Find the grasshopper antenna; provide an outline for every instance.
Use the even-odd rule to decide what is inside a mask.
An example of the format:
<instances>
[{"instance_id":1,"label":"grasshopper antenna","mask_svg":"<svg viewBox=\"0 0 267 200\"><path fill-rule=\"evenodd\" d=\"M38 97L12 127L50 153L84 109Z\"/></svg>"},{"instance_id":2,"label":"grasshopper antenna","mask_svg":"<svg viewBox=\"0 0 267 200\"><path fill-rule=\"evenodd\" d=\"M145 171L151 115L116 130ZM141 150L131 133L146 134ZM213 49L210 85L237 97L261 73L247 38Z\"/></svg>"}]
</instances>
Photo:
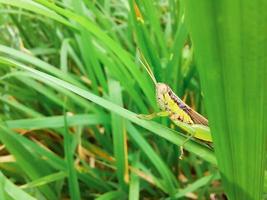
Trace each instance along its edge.
<instances>
[{"instance_id":1,"label":"grasshopper antenna","mask_svg":"<svg viewBox=\"0 0 267 200\"><path fill-rule=\"evenodd\" d=\"M156 79L147 61L144 56L140 50L139 48L138 50L139 56L139 60L140 62L147 72L155 85L156 87L157 83Z\"/></svg>"}]
</instances>

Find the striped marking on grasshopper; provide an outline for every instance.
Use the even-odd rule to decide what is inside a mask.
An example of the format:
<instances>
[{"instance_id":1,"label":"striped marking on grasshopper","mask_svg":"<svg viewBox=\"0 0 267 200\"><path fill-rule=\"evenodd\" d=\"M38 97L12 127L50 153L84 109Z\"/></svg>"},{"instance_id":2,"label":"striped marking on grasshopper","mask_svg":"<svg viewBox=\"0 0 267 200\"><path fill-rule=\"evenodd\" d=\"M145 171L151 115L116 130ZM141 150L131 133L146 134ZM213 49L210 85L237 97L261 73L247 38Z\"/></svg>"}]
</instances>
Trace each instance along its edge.
<instances>
[{"instance_id":1,"label":"striped marking on grasshopper","mask_svg":"<svg viewBox=\"0 0 267 200\"><path fill-rule=\"evenodd\" d=\"M186 142L193 137L208 143L212 142L210 131L208 125L208 120L203 116L195 111L191 108L177 96L167 84L163 83L158 83L149 65L144 57L139 50L140 58L140 62L147 72L152 80L155 86L156 90L156 97L157 103L161 111L157 113L155 113L148 115L138 115L138 117L149 120L155 117L159 117L166 116L170 118L173 123L179 127L187 132L189 136L183 143L180 147L181 154L179 158L182 159L183 155L183 147Z\"/></svg>"}]
</instances>

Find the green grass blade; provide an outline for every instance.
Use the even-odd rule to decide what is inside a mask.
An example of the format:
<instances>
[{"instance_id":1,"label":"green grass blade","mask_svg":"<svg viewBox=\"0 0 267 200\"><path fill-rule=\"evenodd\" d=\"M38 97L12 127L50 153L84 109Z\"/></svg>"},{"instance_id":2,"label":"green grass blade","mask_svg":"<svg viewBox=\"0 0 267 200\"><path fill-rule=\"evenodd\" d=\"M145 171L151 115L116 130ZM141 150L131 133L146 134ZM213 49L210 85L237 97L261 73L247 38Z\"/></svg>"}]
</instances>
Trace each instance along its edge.
<instances>
[{"instance_id":1,"label":"green grass blade","mask_svg":"<svg viewBox=\"0 0 267 200\"><path fill-rule=\"evenodd\" d=\"M14 184L3 175L1 171L0 173L0 178L1 186L3 186L4 192L9 195L12 199L17 200L37 200L37 199L31 196L27 193L25 192ZM9 199L4 197L5 196L1 196L1 198L2 200ZM3 193L1 194L3 195Z\"/></svg>"},{"instance_id":2,"label":"green grass blade","mask_svg":"<svg viewBox=\"0 0 267 200\"><path fill-rule=\"evenodd\" d=\"M135 173L131 172L129 187L129 200L139 200L140 186L140 179ZM139 153L137 153L133 155L132 167L133 167L137 168L137 164L139 160Z\"/></svg>"},{"instance_id":3,"label":"green grass blade","mask_svg":"<svg viewBox=\"0 0 267 200\"><path fill-rule=\"evenodd\" d=\"M110 191L112 192L108 192L102 195L95 199L98 200L115 200L119 199L124 200L125 198L126 200L125 195L123 192L119 191Z\"/></svg>"},{"instance_id":4,"label":"green grass blade","mask_svg":"<svg viewBox=\"0 0 267 200\"><path fill-rule=\"evenodd\" d=\"M111 121L113 137L113 146L114 156L116 161L117 173L118 178L121 188L127 191L127 184L129 181L128 166L128 162L127 141L127 137L126 133L125 120L120 116L112 112L111 117ZM109 79L109 90L110 96L108 97L112 100L111 101L120 106L123 106L121 91L121 88L119 83L111 79L110 81Z\"/></svg>"},{"instance_id":5,"label":"green grass blade","mask_svg":"<svg viewBox=\"0 0 267 200\"><path fill-rule=\"evenodd\" d=\"M74 155L75 157L75 151L78 143L77 139L77 132L71 134L68 128L68 124L67 120L66 113L64 113L64 129L65 127L64 136L64 153L66 161L66 165L68 174L68 184L70 192L70 196L72 200L80 199L80 191L77 174L75 168Z\"/></svg>"},{"instance_id":6,"label":"green grass blade","mask_svg":"<svg viewBox=\"0 0 267 200\"><path fill-rule=\"evenodd\" d=\"M187 196L185 195L191 192L193 192L202 187L206 186L206 185L211 183L214 180L218 180L220 177L218 173L214 174L213 174L206 176L205 176L197 180L193 183L187 186L187 187L180 190L179 191L178 193L173 196L178 199ZM171 198L167 198L166 200L171 200Z\"/></svg>"},{"instance_id":7,"label":"green grass blade","mask_svg":"<svg viewBox=\"0 0 267 200\"><path fill-rule=\"evenodd\" d=\"M251 200L257 200L262 199L263 192L264 164L267 146L266 145L267 125L266 121L267 103L267 97L266 93L267 77L266 53L267 49L267 36L264 32L267 25L267 2L259 0L254 1L244 0L230 1L232 0L215 1L207 0L199 1L197 5L193 0L185 1L187 18L194 46L206 103L216 155L224 186L229 199L236 200L244 199Z\"/></svg>"},{"instance_id":8,"label":"green grass blade","mask_svg":"<svg viewBox=\"0 0 267 200\"><path fill-rule=\"evenodd\" d=\"M58 180L63 179L67 176L67 173L64 171L59 171L61 172L57 172L40 178L28 183L24 185L20 186L20 188L32 188L41 186Z\"/></svg>"},{"instance_id":9,"label":"green grass blade","mask_svg":"<svg viewBox=\"0 0 267 200\"><path fill-rule=\"evenodd\" d=\"M29 130L37 129L56 128L60 128L64 127L64 116L55 116L51 117L39 117L28 119L9 120L5 121L6 125L11 129L21 128L22 129L31 129ZM88 125L105 124L109 123L108 120L108 116L95 114L79 114L77 115L71 116L67 116L68 126L75 126Z\"/></svg>"},{"instance_id":10,"label":"green grass blade","mask_svg":"<svg viewBox=\"0 0 267 200\"><path fill-rule=\"evenodd\" d=\"M65 73L69 72L68 71L68 51L69 41L70 40L67 39L63 40L60 52L60 67L61 71L63 71Z\"/></svg>"}]
</instances>

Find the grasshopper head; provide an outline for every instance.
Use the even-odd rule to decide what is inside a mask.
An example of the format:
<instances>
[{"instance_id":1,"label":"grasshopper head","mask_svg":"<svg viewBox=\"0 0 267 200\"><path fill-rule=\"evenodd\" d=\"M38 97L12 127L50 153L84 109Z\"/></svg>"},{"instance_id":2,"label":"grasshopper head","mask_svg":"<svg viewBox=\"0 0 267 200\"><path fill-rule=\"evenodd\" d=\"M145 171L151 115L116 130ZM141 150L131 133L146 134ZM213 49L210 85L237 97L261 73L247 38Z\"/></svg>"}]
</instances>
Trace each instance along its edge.
<instances>
[{"instance_id":1,"label":"grasshopper head","mask_svg":"<svg viewBox=\"0 0 267 200\"><path fill-rule=\"evenodd\" d=\"M161 110L165 110L165 97L168 93L170 91L170 87L166 84L162 83L157 83L156 86L156 94L157 102Z\"/></svg>"}]
</instances>

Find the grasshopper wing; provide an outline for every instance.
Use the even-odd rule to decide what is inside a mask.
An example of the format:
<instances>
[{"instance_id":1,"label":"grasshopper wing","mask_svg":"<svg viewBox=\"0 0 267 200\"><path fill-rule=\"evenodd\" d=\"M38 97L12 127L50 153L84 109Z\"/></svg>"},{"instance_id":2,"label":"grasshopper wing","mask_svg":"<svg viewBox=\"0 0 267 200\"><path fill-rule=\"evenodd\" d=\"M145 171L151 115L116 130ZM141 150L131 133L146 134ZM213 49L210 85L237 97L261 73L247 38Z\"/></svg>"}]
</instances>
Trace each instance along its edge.
<instances>
[{"instance_id":1,"label":"grasshopper wing","mask_svg":"<svg viewBox=\"0 0 267 200\"><path fill-rule=\"evenodd\" d=\"M192 121L196 124L201 124L205 126L208 126L208 120L204 117L192 109L188 106L187 107L186 111L189 116L191 117Z\"/></svg>"}]
</instances>

